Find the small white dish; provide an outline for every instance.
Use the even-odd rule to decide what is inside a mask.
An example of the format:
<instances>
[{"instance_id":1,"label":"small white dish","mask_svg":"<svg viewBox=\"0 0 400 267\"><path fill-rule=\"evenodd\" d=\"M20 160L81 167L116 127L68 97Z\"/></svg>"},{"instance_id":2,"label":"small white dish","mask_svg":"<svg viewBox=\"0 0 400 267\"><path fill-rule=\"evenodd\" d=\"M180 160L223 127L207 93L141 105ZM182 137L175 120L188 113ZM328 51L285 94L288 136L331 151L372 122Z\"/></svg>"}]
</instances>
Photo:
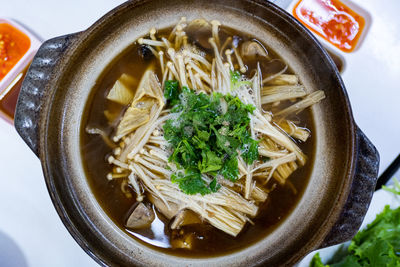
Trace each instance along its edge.
<instances>
[{"instance_id":1,"label":"small white dish","mask_svg":"<svg viewBox=\"0 0 400 267\"><path fill-rule=\"evenodd\" d=\"M342 51L331 43L314 32L314 31L310 30L317 39L326 48L328 52L332 54L342 61L342 68L340 72L343 73L347 64L346 63L346 59L348 55L357 53L359 49L363 44L363 41L368 33L372 23L372 17L370 13L366 10L358 5L349 0L340 0L342 3L364 18L365 24L353 50L349 52ZM288 6L285 10L293 16L295 11L296 6L301 0L293 0ZM310 29L310 26L306 25L304 22L300 21L303 25Z\"/></svg>"},{"instance_id":2,"label":"small white dish","mask_svg":"<svg viewBox=\"0 0 400 267\"><path fill-rule=\"evenodd\" d=\"M29 38L30 42L29 49L25 53L6 75L0 81L0 101L13 90L19 90L19 88L14 88L14 85L18 83L21 78L22 80L24 69L25 71L39 48L42 42L30 32L23 26L15 21L10 19L0 18L0 24L4 23L10 25L24 34ZM9 116L1 111L0 112L0 117L4 119L8 122L12 124L14 120Z\"/></svg>"}]
</instances>

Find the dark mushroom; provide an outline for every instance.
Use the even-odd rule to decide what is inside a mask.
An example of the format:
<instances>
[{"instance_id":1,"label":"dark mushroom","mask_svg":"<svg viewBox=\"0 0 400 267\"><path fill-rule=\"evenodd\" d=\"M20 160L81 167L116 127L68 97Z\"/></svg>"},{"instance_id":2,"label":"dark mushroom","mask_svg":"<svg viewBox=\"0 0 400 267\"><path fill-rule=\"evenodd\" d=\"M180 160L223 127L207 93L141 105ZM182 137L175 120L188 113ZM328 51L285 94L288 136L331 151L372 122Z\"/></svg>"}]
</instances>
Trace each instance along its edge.
<instances>
[{"instance_id":1,"label":"dark mushroom","mask_svg":"<svg viewBox=\"0 0 400 267\"><path fill-rule=\"evenodd\" d=\"M153 53L148 46L149 45L141 44L138 49L138 53L141 58L146 61L153 59L154 55Z\"/></svg>"},{"instance_id":2,"label":"dark mushroom","mask_svg":"<svg viewBox=\"0 0 400 267\"><path fill-rule=\"evenodd\" d=\"M207 21L203 19L195 19L189 23L185 29L185 31L190 40L191 40L197 45L207 50L212 49L212 47L208 41L212 34L212 28L211 24Z\"/></svg>"},{"instance_id":3,"label":"dark mushroom","mask_svg":"<svg viewBox=\"0 0 400 267\"><path fill-rule=\"evenodd\" d=\"M140 229L144 228L149 227L155 218L155 215L153 210L149 207L141 202L134 207L132 212L129 216L127 220L126 225L127 228L136 229Z\"/></svg>"}]
</instances>

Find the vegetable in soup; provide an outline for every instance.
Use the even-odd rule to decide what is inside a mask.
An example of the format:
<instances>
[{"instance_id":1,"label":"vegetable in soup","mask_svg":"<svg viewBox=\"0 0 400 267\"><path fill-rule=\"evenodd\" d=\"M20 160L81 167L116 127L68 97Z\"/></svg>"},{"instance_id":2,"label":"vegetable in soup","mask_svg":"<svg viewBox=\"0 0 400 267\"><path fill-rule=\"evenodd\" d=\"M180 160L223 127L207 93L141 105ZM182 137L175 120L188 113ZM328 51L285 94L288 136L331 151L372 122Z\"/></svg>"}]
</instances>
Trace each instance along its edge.
<instances>
[{"instance_id":1,"label":"vegetable in soup","mask_svg":"<svg viewBox=\"0 0 400 267\"><path fill-rule=\"evenodd\" d=\"M271 231L291 212L305 188L311 171L314 153L313 123L309 107L325 98L323 91L307 92L299 78L277 54L253 37L223 26L217 21L198 19L189 22L184 17L173 28L160 30L151 29L148 36L140 38L111 65L98 80L82 129L82 152L88 178L95 195L105 211L121 229L138 240L164 252L188 257L215 256L238 250L259 240Z\"/></svg>"}]
</instances>

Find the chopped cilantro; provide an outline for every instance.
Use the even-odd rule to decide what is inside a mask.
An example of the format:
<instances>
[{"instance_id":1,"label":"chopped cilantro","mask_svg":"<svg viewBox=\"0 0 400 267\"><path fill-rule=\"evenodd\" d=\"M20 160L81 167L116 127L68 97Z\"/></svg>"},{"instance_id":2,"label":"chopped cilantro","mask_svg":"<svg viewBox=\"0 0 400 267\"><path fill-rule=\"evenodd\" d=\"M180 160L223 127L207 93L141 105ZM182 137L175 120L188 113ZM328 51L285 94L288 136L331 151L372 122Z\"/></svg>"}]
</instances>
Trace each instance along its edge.
<instances>
[{"instance_id":1,"label":"chopped cilantro","mask_svg":"<svg viewBox=\"0 0 400 267\"><path fill-rule=\"evenodd\" d=\"M174 183L178 183L180 189L186 194L192 195L198 193L202 195L208 194L212 191L207 186L205 181L201 179L201 175L197 170L193 169L187 169L184 176L182 173L177 174L173 174L171 177L171 181Z\"/></svg>"},{"instance_id":2,"label":"chopped cilantro","mask_svg":"<svg viewBox=\"0 0 400 267\"><path fill-rule=\"evenodd\" d=\"M173 80L169 80L165 82L164 89L164 94L165 98L169 101L172 106L176 104L179 100L178 98L179 94L179 85L178 81Z\"/></svg>"},{"instance_id":3,"label":"chopped cilantro","mask_svg":"<svg viewBox=\"0 0 400 267\"><path fill-rule=\"evenodd\" d=\"M224 164L221 170L221 175L222 175L227 179L233 182L235 182L239 174L237 154L233 154L229 159L225 160Z\"/></svg>"},{"instance_id":4,"label":"chopped cilantro","mask_svg":"<svg viewBox=\"0 0 400 267\"><path fill-rule=\"evenodd\" d=\"M248 139L247 139L242 151L242 157L247 164L250 164L255 161L259 157L258 150L258 141L257 141L250 138Z\"/></svg>"},{"instance_id":5,"label":"chopped cilantro","mask_svg":"<svg viewBox=\"0 0 400 267\"><path fill-rule=\"evenodd\" d=\"M198 166L202 174L203 173L207 173L220 170L222 166L222 158L218 157L215 152L214 152L210 150L203 150L202 153L202 158L201 165L199 161L199 166Z\"/></svg>"},{"instance_id":6,"label":"chopped cilantro","mask_svg":"<svg viewBox=\"0 0 400 267\"><path fill-rule=\"evenodd\" d=\"M216 179L215 177L209 185L211 191L213 192L217 192L218 190L221 186L222 185L218 184Z\"/></svg>"},{"instance_id":7,"label":"chopped cilantro","mask_svg":"<svg viewBox=\"0 0 400 267\"><path fill-rule=\"evenodd\" d=\"M164 136L174 150L169 160L177 165L179 171L171 177L172 182L177 183L182 191L187 194L206 194L217 191L220 187L215 176L220 175L231 181L236 181L239 174L237 157L239 153L247 164L251 164L258 159L258 141L251 139L249 125L250 121L249 114L253 112L255 107L251 105L245 105L237 97L218 93L207 95L203 93L198 94L184 86L180 91L175 81L167 81L165 85L165 94L172 107L171 112L180 114L176 120L168 119L164 125ZM213 179L209 184L202 178L202 173ZM221 101L225 101L227 105L226 113L222 112ZM175 92L180 92L177 96Z\"/></svg>"},{"instance_id":8,"label":"chopped cilantro","mask_svg":"<svg viewBox=\"0 0 400 267\"><path fill-rule=\"evenodd\" d=\"M231 81L231 88L234 89L235 89L241 86L242 85L247 85L251 86L252 83L251 82L246 80L244 81L242 80L242 76L239 71L230 71Z\"/></svg>"},{"instance_id":9,"label":"chopped cilantro","mask_svg":"<svg viewBox=\"0 0 400 267\"><path fill-rule=\"evenodd\" d=\"M239 71L230 71L231 78L231 82L234 84L238 82L242 77Z\"/></svg>"}]
</instances>

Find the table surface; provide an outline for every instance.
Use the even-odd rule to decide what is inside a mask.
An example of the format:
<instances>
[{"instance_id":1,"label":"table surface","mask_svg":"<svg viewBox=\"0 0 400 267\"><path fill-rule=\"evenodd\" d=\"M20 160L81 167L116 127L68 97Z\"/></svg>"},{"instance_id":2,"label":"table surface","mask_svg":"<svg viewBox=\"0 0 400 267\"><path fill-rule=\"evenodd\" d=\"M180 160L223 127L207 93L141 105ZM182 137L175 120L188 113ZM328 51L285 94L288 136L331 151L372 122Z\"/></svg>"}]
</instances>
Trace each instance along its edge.
<instances>
[{"instance_id":1,"label":"table surface","mask_svg":"<svg viewBox=\"0 0 400 267\"><path fill-rule=\"evenodd\" d=\"M0 179L0 266L93 266L97 265L74 241L62 224L52 204L44 182L40 162L17 134L14 128L0 119L0 168L2 172ZM399 99L400 95L398 78L400 78L400 21L397 14L400 9L400 0L386 0L383 6L380 1L370 0L353 0L372 14L373 23L363 44L356 53L348 54L345 58L347 66L342 76L352 105L355 121L375 145L379 151L381 156L380 173L385 169L400 151L400 124L398 118L400 111ZM28 0L0 0L0 16L15 19L37 33L43 40L62 35L83 30L88 27L104 14L124 1L118 0L87 0L83 1L73 0L68 1L38 0L34 1ZM272 1L285 7L291 0Z\"/></svg>"}]
</instances>

